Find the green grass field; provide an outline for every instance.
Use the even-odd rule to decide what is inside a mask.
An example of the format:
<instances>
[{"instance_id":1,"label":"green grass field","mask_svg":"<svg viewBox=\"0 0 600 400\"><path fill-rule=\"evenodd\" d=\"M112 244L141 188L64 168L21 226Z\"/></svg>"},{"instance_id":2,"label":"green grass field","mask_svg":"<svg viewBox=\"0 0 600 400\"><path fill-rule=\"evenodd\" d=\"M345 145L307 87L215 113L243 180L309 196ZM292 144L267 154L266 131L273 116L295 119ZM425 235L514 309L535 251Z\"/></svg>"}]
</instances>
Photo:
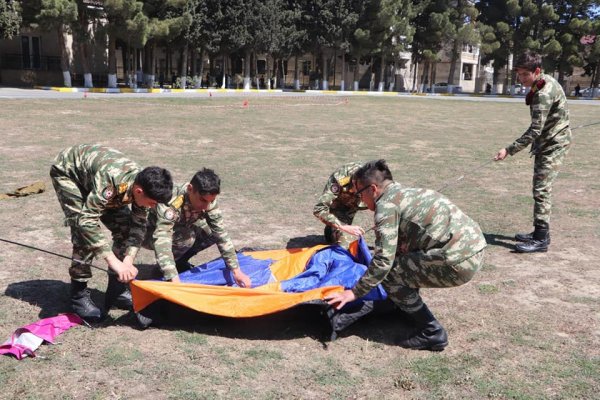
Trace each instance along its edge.
<instances>
[{"instance_id":1,"label":"green grass field","mask_svg":"<svg viewBox=\"0 0 600 400\"><path fill-rule=\"evenodd\" d=\"M154 98L127 99L91 96L80 100L0 100L0 194L39 180L46 182L46 193L16 199L0 200L0 237L70 255L70 238L48 176L51 161L62 148L79 143L102 143L119 149L142 165L161 165L171 170L177 182L185 182L199 167L213 167L224 182L220 203L236 247L279 248L315 242L324 227L311 213L331 171L348 161L386 158L397 181L408 185L438 189L450 184L443 192L481 225L489 244L484 267L469 284L458 288L422 290L423 298L449 332L450 345L440 354L395 348L393 338L405 325L393 315L368 317L347 329L336 342L323 346L324 319L305 307L262 318L238 320L206 317L184 312L168 326L138 331L130 314L112 309L110 319L94 329L77 327L58 337L58 344L41 346L35 359L0 358L0 399L15 399L541 399L592 399L600 390L600 211L600 186L598 178L599 125L574 131L574 144L554 188L551 250L545 254L520 255L511 252L513 233L531 229L531 190L532 160L525 151L500 163L483 164L526 129L530 112L523 103L424 98L350 98L347 102L332 98L250 97L245 108L241 98ZM0 242L0 342L8 338L16 328L68 310L68 261ZM600 121L600 105L570 104L572 126ZM91 283L94 297L101 303L106 281L104 274L96 272ZM153 253L143 250L137 260L141 267L152 269ZM372 212L358 214L356 221L366 228L372 226ZM199 263L219 256L212 248L193 259Z\"/></svg>"}]
</instances>

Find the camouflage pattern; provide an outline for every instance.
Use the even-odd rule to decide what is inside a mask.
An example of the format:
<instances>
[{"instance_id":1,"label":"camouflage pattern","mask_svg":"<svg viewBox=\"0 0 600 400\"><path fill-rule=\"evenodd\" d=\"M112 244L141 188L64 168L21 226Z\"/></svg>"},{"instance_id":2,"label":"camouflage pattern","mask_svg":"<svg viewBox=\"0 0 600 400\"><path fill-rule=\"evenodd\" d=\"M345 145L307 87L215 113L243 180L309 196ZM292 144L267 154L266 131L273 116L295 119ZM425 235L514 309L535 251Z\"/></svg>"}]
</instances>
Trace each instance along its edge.
<instances>
[{"instance_id":1,"label":"camouflage pattern","mask_svg":"<svg viewBox=\"0 0 600 400\"><path fill-rule=\"evenodd\" d=\"M94 257L105 258L112 252L121 259L128 254L135 258L144 237L148 209L134 205L132 189L136 176L141 171L138 165L116 150L99 145L78 145L64 150L57 156L50 170L50 176L60 204L65 215L65 225L70 226L73 246L73 257L85 261L91 261ZM71 266L70 273L72 280L87 281L92 275L89 267L73 262ZM110 244L101 229L100 222L107 226L112 233L113 245Z\"/></svg>"},{"instance_id":2,"label":"camouflage pattern","mask_svg":"<svg viewBox=\"0 0 600 400\"><path fill-rule=\"evenodd\" d=\"M531 143L531 151L535 156L533 182L534 214L534 224L540 222L549 223L552 203L551 198L552 184L557 176L564 159L570 147L572 136L569 124L569 114L566 103L566 97L562 88L556 80L548 75L543 74L539 77L545 81L545 85L534 94L530 108L532 122L528 130L518 139L507 148L508 154L513 155Z\"/></svg>"},{"instance_id":3,"label":"camouflage pattern","mask_svg":"<svg viewBox=\"0 0 600 400\"><path fill-rule=\"evenodd\" d=\"M402 298L411 296L415 299L419 299L418 294L414 294L415 290L422 287L451 287L467 283L481 266L482 251L486 246L486 241L478 224L466 215L444 196L435 191L418 188L407 188L395 182L391 182L377 201L374 217L375 221L376 251L367 271L352 290L357 297L361 297L382 282L391 298L400 306Z\"/></svg>"},{"instance_id":4,"label":"camouflage pattern","mask_svg":"<svg viewBox=\"0 0 600 400\"><path fill-rule=\"evenodd\" d=\"M353 174L364 164L353 162L344 165L335 171L329 178L323 192L313 210L313 214L330 228L326 228L325 234L326 238L331 235L334 241L342 246L346 247L357 238L336 228L343 225L351 225L357 211L368 209L351 191L352 187L351 179Z\"/></svg>"},{"instance_id":5,"label":"camouflage pattern","mask_svg":"<svg viewBox=\"0 0 600 400\"><path fill-rule=\"evenodd\" d=\"M235 248L226 230L222 214L216 198L206 211L197 211L193 209L187 193L188 184L173 188L173 196L168 205L159 204L156 209L150 211L144 246L155 251L155 255L165 279L169 280L178 275L175 262L192 247L196 251L200 251L214 244L217 245L228 269L234 269L239 267Z\"/></svg>"},{"instance_id":6,"label":"camouflage pattern","mask_svg":"<svg viewBox=\"0 0 600 400\"><path fill-rule=\"evenodd\" d=\"M544 86L535 93L530 104L531 125L523 135L506 148L507 152L512 155L522 150L530 144L532 145L532 153L536 154L540 152L545 152L569 146L572 138L571 131L569 127L569 112L567 107L565 94L559 83L549 75L541 74L539 78L545 81Z\"/></svg>"}]
</instances>

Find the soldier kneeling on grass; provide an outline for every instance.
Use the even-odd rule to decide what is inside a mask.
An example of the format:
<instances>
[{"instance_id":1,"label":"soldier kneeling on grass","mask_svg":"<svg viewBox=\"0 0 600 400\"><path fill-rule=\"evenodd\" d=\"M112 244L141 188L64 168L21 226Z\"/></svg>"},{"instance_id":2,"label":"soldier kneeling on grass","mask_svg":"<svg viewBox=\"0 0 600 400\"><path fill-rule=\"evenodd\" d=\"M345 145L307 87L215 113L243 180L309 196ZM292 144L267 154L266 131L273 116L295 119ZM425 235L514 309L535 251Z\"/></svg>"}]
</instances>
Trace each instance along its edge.
<instances>
[{"instance_id":1,"label":"soldier kneeling on grass","mask_svg":"<svg viewBox=\"0 0 600 400\"><path fill-rule=\"evenodd\" d=\"M364 296L379 284L383 286L389 297L414 323L415 330L409 336L396 339L398 345L405 348L441 351L448 345L447 332L432 314L419 295L419 288L438 288L459 286L469 281L481 267L486 242L478 224L466 215L444 196L432 190L406 187L394 181L385 160L367 162L353 177L356 194L374 214L376 239L374 256L364 275L352 289L330 295L326 300L339 310L347 303Z\"/></svg>"},{"instance_id":2,"label":"soldier kneeling on grass","mask_svg":"<svg viewBox=\"0 0 600 400\"><path fill-rule=\"evenodd\" d=\"M106 316L91 298L87 283L92 276L90 264L94 257L104 259L109 266L108 283L105 299L105 308L107 312L113 304L126 309L131 309L131 294L125 283L135 278L138 272L133 262L144 237L148 208L170 201L173 183L169 171L158 167L148 167L142 170L136 163L128 159L119 151L99 145L78 145L63 150L56 158L50 170L50 176L60 204L64 212L66 225L70 226L73 249L72 258L83 262L73 261L69 270L71 278L71 304L74 312L88 322L96 322ZM113 241L112 246L102 232L100 222L111 231Z\"/></svg>"}]
</instances>

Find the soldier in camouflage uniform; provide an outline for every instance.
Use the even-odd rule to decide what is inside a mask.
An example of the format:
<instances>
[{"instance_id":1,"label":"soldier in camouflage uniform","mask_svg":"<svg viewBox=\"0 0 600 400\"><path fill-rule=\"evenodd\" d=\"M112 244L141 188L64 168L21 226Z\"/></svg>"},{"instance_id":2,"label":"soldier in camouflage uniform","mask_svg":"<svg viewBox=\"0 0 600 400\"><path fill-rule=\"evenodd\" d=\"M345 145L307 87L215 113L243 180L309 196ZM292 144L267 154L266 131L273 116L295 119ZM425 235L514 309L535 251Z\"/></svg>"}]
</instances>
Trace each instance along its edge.
<instances>
[{"instance_id":1,"label":"soldier in camouflage uniform","mask_svg":"<svg viewBox=\"0 0 600 400\"><path fill-rule=\"evenodd\" d=\"M87 282L93 276L89 265L94 257L105 260L109 268L109 283L107 288L105 307L107 311L119 296L126 306L131 305L131 296L125 283L135 278L137 271L133 262L144 237L148 208L154 207L159 202L167 202L171 197L172 183L170 173L162 168L150 167L141 170L138 165L116 150L98 145L78 145L66 149L59 153L50 170L50 176L58 198L65 215L65 225L70 226L73 249L72 257L85 263L72 262L69 272L71 277L71 303L75 312L88 321L102 320L103 313L91 300ZM112 246L101 231L100 221L112 232Z\"/></svg>"},{"instance_id":2,"label":"soldier in camouflage uniform","mask_svg":"<svg viewBox=\"0 0 600 400\"><path fill-rule=\"evenodd\" d=\"M374 256L364 275L351 290L336 293L327 298L329 304L337 304L336 308L340 309L348 302L364 296L371 290L381 283L391 300L415 322L416 332L397 341L401 347L416 349L443 350L448 342L446 333L419 296L419 288L441 288L458 286L468 282L481 267L486 243L478 224L466 215L444 196L432 190L405 187L394 181L385 160L368 162L354 174L353 180L358 194L370 210L374 211L376 243Z\"/></svg>"},{"instance_id":3,"label":"soldier in camouflage uniform","mask_svg":"<svg viewBox=\"0 0 600 400\"><path fill-rule=\"evenodd\" d=\"M557 176L564 158L570 147L572 137L569 125L569 113L567 108L565 94L559 83L551 76L541 73L541 57L535 53L525 52L516 60L515 67L518 78L523 85L532 87L526 97L526 104L530 106L531 124L527 131L519 138L506 148L499 150L494 159L498 161L515 154L531 144L531 152L534 157L533 191L534 205L533 219L534 231L530 233L521 233L516 235L515 239L520 242L515 248L517 252L527 253L534 252L546 252L550 242L550 221L552 184Z\"/></svg>"},{"instance_id":4,"label":"soldier in camouflage uniform","mask_svg":"<svg viewBox=\"0 0 600 400\"><path fill-rule=\"evenodd\" d=\"M179 282L178 273L192 268L189 259L202 250L214 244L217 245L227 267L232 273L233 278L239 287L251 287L251 282L248 276L241 271L234 246L225 228L222 213L218 206L217 197L220 193L220 178L210 169L202 169L195 174L190 183L174 188L172 198L168 204L159 206L150 212L144 246L154 250L157 259L165 280Z\"/></svg>"},{"instance_id":5,"label":"soldier in camouflage uniform","mask_svg":"<svg viewBox=\"0 0 600 400\"><path fill-rule=\"evenodd\" d=\"M338 244L346 248L352 241L356 240L356 236L364 234L363 229L359 226L355 226L351 225L357 211L366 209L366 206L354 195L354 191L351 180L352 174L363 165L359 163L353 162L342 166L334 172L329 178L323 192L314 208L313 214L324 223L326 224L324 235L327 242L333 244Z\"/></svg>"}]
</instances>

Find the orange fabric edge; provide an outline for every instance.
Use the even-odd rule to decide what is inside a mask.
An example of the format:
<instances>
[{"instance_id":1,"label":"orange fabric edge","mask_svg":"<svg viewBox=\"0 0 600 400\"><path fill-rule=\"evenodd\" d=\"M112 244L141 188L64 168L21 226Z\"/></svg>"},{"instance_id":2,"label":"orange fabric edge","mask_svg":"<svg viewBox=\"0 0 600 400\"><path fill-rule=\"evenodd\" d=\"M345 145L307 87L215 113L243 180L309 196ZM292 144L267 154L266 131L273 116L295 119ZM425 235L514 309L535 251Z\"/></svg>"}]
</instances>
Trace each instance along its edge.
<instances>
[{"instance_id":1,"label":"orange fabric edge","mask_svg":"<svg viewBox=\"0 0 600 400\"><path fill-rule=\"evenodd\" d=\"M249 289L233 287L195 284L186 284L156 281L135 281L130 282L134 306L134 311L138 312L160 298L200 312L227 317L253 317L272 313L290 308L301 303L313 300L323 300L328 294L345 290L340 286L324 287L298 293L275 292L259 289Z\"/></svg>"}]
</instances>

